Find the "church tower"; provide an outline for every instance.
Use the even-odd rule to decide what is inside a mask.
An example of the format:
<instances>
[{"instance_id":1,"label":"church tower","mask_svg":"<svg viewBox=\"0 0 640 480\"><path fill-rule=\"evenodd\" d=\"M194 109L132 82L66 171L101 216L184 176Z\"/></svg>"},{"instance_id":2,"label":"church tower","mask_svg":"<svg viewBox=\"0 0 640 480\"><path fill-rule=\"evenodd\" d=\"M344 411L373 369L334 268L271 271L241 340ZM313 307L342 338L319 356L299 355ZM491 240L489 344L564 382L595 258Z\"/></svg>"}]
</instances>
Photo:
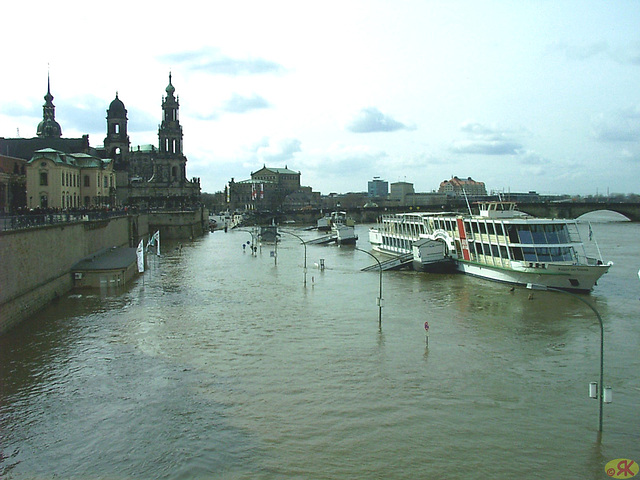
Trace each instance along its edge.
<instances>
[{"instance_id":1,"label":"church tower","mask_svg":"<svg viewBox=\"0 0 640 480\"><path fill-rule=\"evenodd\" d=\"M127 131L127 111L123 103L118 97L118 93L116 91L116 97L111 103L107 112L107 135L103 142L107 157L114 160L116 169L121 169L125 168L124 162L130 149L130 143Z\"/></svg>"},{"instance_id":2,"label":"church tower","mask_svg":"<svg viewBox=\"0 0 640 480\"><path fill-rule=\"evenodd\" d=\"M159 153L157 165L157 169L155 173L156 177L163 181L183 183L186 179L186 159L183 154L182 142L183 138L182 128L179 122L179 101L174 95L175 89L172 83L172 77L170 72L169 77L169 83L165 90L167 95L162 100L163 119L158 131L159 141Z\"/></svg>"},{"instance_id":3,"label":"church tower","mask_svg":"<svg viewBox=\"0 0 640 480\"><path fill-rule=\"evenodd\" d=\"M48 74L48 84L47 93L44 97L45 103L43 106L43 119L39 124L37 128L37 136L43 138L60 138L62 135L60 126L55 119L55 107L52 102L54 97L51 95L50 88L50 79Z\"/></svg>"},{"instance_id":4,"label":"church tower","mask_svg":"<svg viewBox=\"0 0 640 480\"><path fill-rule=\"evenodd\" d=\"M175 89L172 83L172 77L170 72L169 77L169 83L165 90L167 94L163 99L162 105L163 115L163 120L158 131L159 139L159 148L160 152L176 155L182 155L182 141L183 137L182 128L179 123L178 115L179 105L178 99L174 95Z\"/></svg>"}]
</instances>

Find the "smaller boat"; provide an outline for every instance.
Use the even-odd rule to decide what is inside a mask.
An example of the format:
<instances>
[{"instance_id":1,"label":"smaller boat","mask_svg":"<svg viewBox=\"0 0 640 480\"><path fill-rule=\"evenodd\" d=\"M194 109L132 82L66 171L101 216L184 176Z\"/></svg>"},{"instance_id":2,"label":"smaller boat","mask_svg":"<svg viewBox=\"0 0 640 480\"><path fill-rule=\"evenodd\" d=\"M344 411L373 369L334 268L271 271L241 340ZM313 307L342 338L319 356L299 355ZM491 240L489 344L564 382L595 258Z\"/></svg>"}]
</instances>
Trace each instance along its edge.
<instances>
[{"instance_id":1,"label":"smaller boat","mask_svg":"<svg viewBox=\"0 0 640 480\"><path fill-rule=\"evenodd\" d=\"M336 225L332 230L336 236L336 243L339 245L348 245L346 244L354 245L359 237L355 234L355 230L354 226L340 225Z\"/></svg>"},{"instance_id":2,"label":"smaller boat","mask_svg":"<svg viewBox=\"0 0 640 480\"><path fill-rule=\"evenodd\" d=\"M272 224L265 226L261 226L259 236L261 242L266 243L275 243L279 241L280 233L278 233L278 228L274 221Z\"/></svg>"},{"instance_id":3,"label":"smaller boat","mask_svg":"<svg viewBox=\"0 0 640 480\"><path fill-rule=\"evenodd\" d=\"M317 231L330 231L337 225L344 225L354 227L356 222L352 218L348 216L346 212L342 211L336 211L329 213L325 214L324 216L317 220Z\"/></svg>"},{"instance_id":4,"label":"smaller boat","mask_svg":"<svg viewBox=\"0 0 640 480\"><path fill-rule=\"evenodd\" d=\"M280 235L277 231L277 227L273 226L264 226L260 228L260 232L259 237L262 243L276 243L278 240Z\"/></svg>"},{"instance_id":5,"label":"smaller boat","mask_svg":"<svg viewBox=\"0 0 640 480\"><path fill-rule=\"evenodd\" d=\"M452 258L449 254L447 244L441 240L426 238L422 238L412 243L412 248L413 260L412 265L414 270L435 273L446 273L455 271L455 264Z\"/></svg>"}]
</instances>

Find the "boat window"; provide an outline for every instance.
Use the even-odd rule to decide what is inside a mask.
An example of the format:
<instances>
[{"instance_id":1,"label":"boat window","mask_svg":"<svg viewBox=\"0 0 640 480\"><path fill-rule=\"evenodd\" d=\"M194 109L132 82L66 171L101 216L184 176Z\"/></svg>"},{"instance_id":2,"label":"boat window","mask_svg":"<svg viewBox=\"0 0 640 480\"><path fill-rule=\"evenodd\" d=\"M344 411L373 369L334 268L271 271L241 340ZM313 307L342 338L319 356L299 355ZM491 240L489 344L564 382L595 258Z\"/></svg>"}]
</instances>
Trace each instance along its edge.
<instances>
[{"instance_id":1,"label":"boat window","mask_svg":"<svg viewBox=\"0 0 640 480\"><path fill-rule=\"evenodd\" d=\"M508 232L509 240L512 243L519 243L519 239L518 236L517 231L514 225L509 225L507 228Z\"/></svg>"},{"instance_id":2,"label":"boat window","mask_svg":"<svg viewBox=\"0 0 640 480\"><path fill-rule=\"evenodd\" d=\"M531 232L526 229L526 225L518 228L518 235L520 240L519 243L525 244L529 244L533 243L533 240Z\"/></svg>"},{"instance_id":3,"label":"boat window","mask_svg":"<svg viewBox=\"0 0 640 480\"><path fill-rule=\"evenodd\" d=\"M538 244L546 244L547 242L544 230L544 226L542 225L532 225L531 228L533 243Z\"/></svg>"},{"instance_id":4,"label":"boat window","mask_svg":"<svg viewBox=\"0 0 640 480\"><path fill-rule=\"evenodd\" d=\"M531 247L523 247L523 252L524 258L526 261L530 261L534 262L538 261L537 258L535 249Z\"/></svg>"},{"instance_id":5,"label":"boat window","mask_svg":"<svg viewBox=\"0 0 640 480\"><path fill-rule=\"evenodd\" d=\"M551 253L549 248L538 248L537 250L536 248L537 255L540 262L548 262L552 261Z\"/></svg>"},{"instance_id":6,"label":"boat window","mask_svg":"<svg viewBox=\"0 0 640 480\"><path fill-rule=\"evenodd\" d=\"M568 232L567 225L558 225L557 227L558 243L569 243L570 241Z\"/></svg>"},{"instance_id":7,"label":"boat window","mask_svg":"<svg viewBox=\"0 0 640 480\"><path fill-rule=\"evenodd\" d=\"M558 232L556 226L557 225L546 225L545 227L545 231L547 239L547 243L551 244L555 244L560 243L558 239Z\"/></svg>"}]
</instances>

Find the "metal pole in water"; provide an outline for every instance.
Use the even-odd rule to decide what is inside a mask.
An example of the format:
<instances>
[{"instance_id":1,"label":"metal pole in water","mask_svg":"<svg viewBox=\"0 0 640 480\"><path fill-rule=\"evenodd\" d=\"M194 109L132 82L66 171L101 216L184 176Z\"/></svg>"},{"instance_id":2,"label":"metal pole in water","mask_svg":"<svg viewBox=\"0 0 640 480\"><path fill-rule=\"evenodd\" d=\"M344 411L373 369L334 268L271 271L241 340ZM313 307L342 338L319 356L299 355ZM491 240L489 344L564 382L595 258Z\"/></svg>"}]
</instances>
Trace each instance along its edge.
<instances>
[{"instance_id":1,"label":"metal pole in water","mask_svg":"<svg viewBox=\"0 0 640 480\"><path fill-rule=\"evenodd\" d=\"M383 285L382 280L382 268L381 263L378 258L369 252L365 250L361 249L355 246L354 249L362 252L367 254L373 258L377 262L379 269L379 295L377 299L377 303L379 310L379 326L381 329L382 317L382 303L383 305L382 288Z\"/></svg>"}]
</instances>

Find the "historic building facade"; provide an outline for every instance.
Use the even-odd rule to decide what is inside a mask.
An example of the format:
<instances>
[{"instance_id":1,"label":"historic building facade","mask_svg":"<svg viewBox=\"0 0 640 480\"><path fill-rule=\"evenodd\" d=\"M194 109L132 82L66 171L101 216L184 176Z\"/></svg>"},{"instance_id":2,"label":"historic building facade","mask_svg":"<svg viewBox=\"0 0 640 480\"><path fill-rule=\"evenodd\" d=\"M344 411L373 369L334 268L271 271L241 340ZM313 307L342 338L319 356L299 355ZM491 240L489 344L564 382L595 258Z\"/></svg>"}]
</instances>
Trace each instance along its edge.
<instances>
[{"instance_id":1,"label":"historic building facade","mask_svg":"<svg viewBox=\"0 0 640 480\"><path fill-rule=\"evenodd\" d=\"M9 182L14 182L19 175L3 171L0 180L0 193L4 199L0 206L1 211L16 210L19 206L33 208L71 208L89 206L119 206L128 205L156 208L178 208L191 206L200 203L200 182L198 178L186 179L186 157L183 152L183 134L178 115L179 105L170 76L162 101L162 120L158 132L159 146L144 145L131 150L127 127L127 111L117 92L107 111L107 133L103 147L90 148L88 134L78 138L62 138L62 128L55 118L55 107L48 77L42 121L38 124L35 138L0 138L0 157L20 159L29 162L22 173L23 195L12 193L12 199L21 201L21 205L9 202Z\"/></svg>"},{"instance_id":2,"label":"historic building facade","mask_svg":"<svg viewBox=\"0 0 640 480\"><path fill-rule=\"evenodd\" d=\"M285 203L287 197L297 192L301 192L300 179L300 172L296 172L287 168L264 167L260 170L251 173L251 179L236 182L232 178L227 187L227 201L231 209L254 210L262 211L266 210L275 211L280 209Z\"/></svg>"},{"instance_id":3,"label":"historic building facade","mask_svg":"<svg viewBox=\"0 0 640 480\"><path fill-rule=\"evenodd\" d=\"M127 110L117 94L107 110L107 135L104 141L104 155L113 159L117 178L117 199L124 204L155 208L183 208L197 204L200 200L200 178L186 179L186 165L187 159L183 152L183 132L179 120L179 101L175 94L175 88L172 84L172 78L170 73L169 83L165 90L166 94L162 100L162 120L158 132L159 145L142 145L132 149L127 131Z\"/></svg>"},{"instance_id":4,"label":"historic building facade","mask_svg":"<svg viewBox=\"0 0 640 480\"><path fill-rule=\"evenodd\" d=\"M83 153L68 154L52 149L43 149L35 152L27 164L26 175L27 207L31 209L60 209L95 208L110 207L115 205L115 192L116 180L111 159L103 159Z\"/></svg>"}]
</instances>

